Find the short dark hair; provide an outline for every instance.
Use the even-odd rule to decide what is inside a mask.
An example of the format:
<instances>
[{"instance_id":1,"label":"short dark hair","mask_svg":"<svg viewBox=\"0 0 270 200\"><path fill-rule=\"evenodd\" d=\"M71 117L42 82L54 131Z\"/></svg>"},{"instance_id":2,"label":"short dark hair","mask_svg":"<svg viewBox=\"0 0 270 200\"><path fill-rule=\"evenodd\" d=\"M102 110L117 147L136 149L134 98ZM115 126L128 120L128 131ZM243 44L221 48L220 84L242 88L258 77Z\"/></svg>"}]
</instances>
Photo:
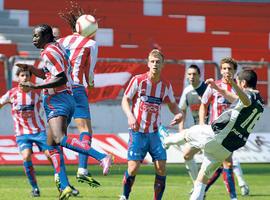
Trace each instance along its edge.
<instances>
[{"instance_id":1,"label":"short dark hair","mask_svg":"<svg viewBox=\"0 0 270 200\"><path fill-rule=\"evenodd\" d=\"M31 71L24 68L17 67L16 74L16 76L19 76L21 72L27 72L28 71L30 75L31 76L32 76L32 72Z\"/></svg>"},{"instance_id":2,"label":"short dark hair","mask_svg":"<svg viewBox=\"0 0 270 200\"><path fill-rule=\"evenodd\" d=\"M233 58L229 57L226 57L222 59L220 63L220 66L225 63L227 63L233 66L233 67L236 72L237 68L237 63Z\"/></svg>"},{"instance_id":3,"label":"short dark hair","mask_svg":"<svg viewBox=\"0 0 270 200\"><path fill-rule=\"evenodd\" d=\"M193 69L197 70L198 74L200 75L201 74L200 69L197 65L193 64L189 66L188 69Z\"/></svg>"},{"instance_id":4,"label":"short dark hair","mask_svg":"<svg viewBox=\"0 0 270 200\"><path fill-rule=\"evenodd\" d=\"M239 80L241 81L244 80L246 81L247 87L249 87L255 89L256 89L257 81L257 75L255 71L250 69L246 69L241 71L237 74Z\"/></svg>"},{"instance_id":5,"label":"short dark hair","mask_svg":"<svg viewBox=\"0 0 270 200\"><path fill-rule=\"evenodd\" d=\"M43 36L47 35L49 37L49 41L47 42L52 42L54 41L53 30L52 32L52 27L47 24L40 24L38 25L37 25L33 28L37 29L38 27L40 30L41 35Z\"/></svg>"}]
</instances>

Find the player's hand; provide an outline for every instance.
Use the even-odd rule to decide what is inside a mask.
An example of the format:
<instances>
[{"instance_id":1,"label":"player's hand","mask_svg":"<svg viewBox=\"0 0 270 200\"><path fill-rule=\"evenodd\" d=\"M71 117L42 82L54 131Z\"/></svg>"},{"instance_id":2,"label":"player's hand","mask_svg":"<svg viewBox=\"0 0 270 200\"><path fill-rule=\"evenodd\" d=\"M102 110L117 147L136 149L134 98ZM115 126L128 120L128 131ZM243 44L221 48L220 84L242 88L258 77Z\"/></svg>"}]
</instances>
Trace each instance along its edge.
<instances>
[{"instance_id":1,"label":"player's hand","mask_svg":"<svg viewBox=\"0 0 270 200\"><path fill-rule=\"evenodd\" d=\"M36 85L30 82L23 82L18 85L24 90L31 90L36 88Z\"/></svg>"},{"instance_id":2,"label":"player's hand","mask_svg":"<svg viewBox=\"0 0 270 200\"><path fill-rule=\"evenodd\" d=\"M206 80L205 83L207 84L212 88L216 90L218 90L219 89L215 82L216 81L212 78L210 78Z\"/></svg>"},{"instance_id":3,"label":"player's hand","mask_svg":"<svg viewBox=\"0 0 270 200\"><path fill-rule=\"evenodd\" d=\"M179 113L175 115L173 119L169 125L172 126L173 126L180 123L183 117L183 114L181 113Z\"/></svg>"},{"instance_id":4,"label":"player's hand","mask_svg":"<svg viewBox=\"0 0 270 200\"><path fill-rule=\"evenodd\" d=\"M129 115L131 116L128 116L128 121L129 127L135 131L138 131L139 130L139 126L134 116L133 115Z\"/></svg>"},{"instance_id":5,"label":"player's hand","mask_svg":"<svg viewBox=\"0 0 270 200\"><path fill-rule=\"evenodd\" d=\"M230 85L233 81L233 74L230 72L226 72L225 74L224 72L224 76L223 74L225 81L227 81Z\"/></svg>"}]
</instances>

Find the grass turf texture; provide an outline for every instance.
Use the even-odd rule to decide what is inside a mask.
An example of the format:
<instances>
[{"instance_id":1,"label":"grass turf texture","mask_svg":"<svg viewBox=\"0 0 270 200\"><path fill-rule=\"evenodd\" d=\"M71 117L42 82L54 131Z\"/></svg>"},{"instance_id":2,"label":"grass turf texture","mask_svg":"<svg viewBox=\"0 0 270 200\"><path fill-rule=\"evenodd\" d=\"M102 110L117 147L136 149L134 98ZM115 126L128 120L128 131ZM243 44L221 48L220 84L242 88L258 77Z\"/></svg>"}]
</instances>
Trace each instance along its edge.
<instances>
[{"instance_id":1,"label":"grass turf texture","mask_svg":"<svg viewBox=\"0 0 270 200\"><path fill-rule=\"evenodd\" d=\"M98 200L118 200L118 195L122 193L122 182L123 174L126 169L126 165L114 165L109 176L102 176L101 169L99 166L90 166L89 168L92 174L102 185L100 188L90 188L87 184L79 183L76 181L75 177L77 166L68 164L67 169L70 181L72 185L79 189L80 193L79 197L72 197L69 199L87 200L85 199ZM21 166L0 166L0 200L22 200L33 199L30 195L31 188ZM242 164L246 179L250 187L251 192L249 197L242 197L238 186L237 185L238 200L270 200L270 164ZM168 172L166 189L163 198L165 200L188 199L192 184L184 166L179 164L170 164L168 167ZM153 198L154 169L152 165L143 165L140 170L135 182L130 198L132 200L149 200ZM55 186L53 175L53 169L49 166L35 166L38 182L41 192L41 197L37 198L40 200L45 200L58 199L58 193ZM227 200L229 197L225 190L225 186L222 182L222 178L220 178L207 194L207 200Z\"/></svg>"}]
</instances>

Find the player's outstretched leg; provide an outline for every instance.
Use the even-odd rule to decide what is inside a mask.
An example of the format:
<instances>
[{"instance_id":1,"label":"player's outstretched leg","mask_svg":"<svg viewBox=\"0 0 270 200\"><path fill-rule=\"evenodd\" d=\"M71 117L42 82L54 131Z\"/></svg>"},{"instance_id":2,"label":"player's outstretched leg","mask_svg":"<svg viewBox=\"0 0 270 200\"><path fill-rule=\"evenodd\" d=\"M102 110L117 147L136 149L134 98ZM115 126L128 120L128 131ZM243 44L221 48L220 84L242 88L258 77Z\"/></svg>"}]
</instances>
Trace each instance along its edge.
<instances>
[{"instance_id":1,"label":"player's outstretched leg","mask_svg":"<svg viewBox=\"0 0 270 200\"><path fill-rule=\"evenodd\" d=\"M205 192L207 192L210 188L216 181L220 176L223 170L223 167L222 166L218 168L213 175L208 181L206 188L205 187Z\"/></svg>"},{"instance_id":2,"label":"player's outstretched leg","mask_svg":"<svg viewBox=\"0 0 270 200\"><path fill-rule=\"evenodd\" d=\"M92 177L91 173L89 173L87 168L88 162L88 155L83 154L79 153L79 164L77 173L76 178L78 182L85 183L89 185L91 187L99 187L100 185L100 183ZM80 141L91 141L92 139L92 135L88 132L81 132L80 137ZM97 155L95 156L97 157L101 157L101 159L105 157L106 155L104 157L103 153L101 156Z\"/></svg>"},{"instance_id":3,"label":"player's outstretched leg","mask_svg":"<svg viewBox=\"0 0 270 200\"><path fill-rule=\"evenodd\" d=\"M107 175L111 166L113 163L113 156L104 154L101 153L92 148L91 148L90 144L84 141L80 141L79 139L73 137L63 136L61 140L60 145L67 148L80 153L90 156L98 160L101 158L100 163L101 167L103 167L103 175Z\"/></svg>"}]
</instances>

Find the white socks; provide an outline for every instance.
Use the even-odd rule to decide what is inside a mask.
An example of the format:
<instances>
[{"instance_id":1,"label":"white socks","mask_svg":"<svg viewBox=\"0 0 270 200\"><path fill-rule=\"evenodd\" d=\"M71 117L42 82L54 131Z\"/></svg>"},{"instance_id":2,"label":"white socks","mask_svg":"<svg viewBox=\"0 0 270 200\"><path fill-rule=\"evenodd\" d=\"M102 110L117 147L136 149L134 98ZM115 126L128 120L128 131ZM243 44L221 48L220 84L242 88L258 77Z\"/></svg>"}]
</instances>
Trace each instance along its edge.
<instances>
[{"instance_id":1,"label":"white socks","mask_svg":"<svg viewBox=\"0 0 270 200\"><path fill-rule=\"evenodd\" d=\"M178 144L176 145L181 145L186 143L185 141L184 134L182 133L174 133L176 134L172 134L169 136L164 138L164 142L165 146L169 147L171 145Z\"/></svg>"},{"instance_id":2,"label":"white socks","mask_svg":"<svg viewBox=\"0 0 270 200\"><path fill-rule=\"evenodd\" d=\"M78 168L78 169L77 173L80 174L84 175L88 175L88 169L82 168Z\"/></svg>"},{"instance_id":3,"label":"white socks","mask_svg":"<svg viewBox=\"0 0 270 200\"><path fill-rule=\"evenodd\" d=\"M192 195L190 196L190 200L203 200L204 198L205 191L206 185L206 184L201 183L203 182L199 182L195 181L194 184L194 189Z\"/></svg>"},{"instance_id":4,"label":"white socks","mask_svg":"<svg viewBox=\"0 0 270 200\"><path fill-rule=\"evenodd\" d=\"M243 172L240 165L239 161L236 161L236 159L234 159L233 164L233 171L237 178L238 183L239 187L246 185L247 185L247 184L244 179L243 176Z\"/></svg>"},{"instance_id":5,"label":"white socks","mask_svg":"<svg viewBox=\"0 0 270 200\"><path fill-rule=\"evenodd\" d=\"M186 169L187 169L190 176L193 182L195 182L196 179L198 174L198 166L194 159L190 159L192 160L185 160Z\"/></svg>"}]
</instances>

